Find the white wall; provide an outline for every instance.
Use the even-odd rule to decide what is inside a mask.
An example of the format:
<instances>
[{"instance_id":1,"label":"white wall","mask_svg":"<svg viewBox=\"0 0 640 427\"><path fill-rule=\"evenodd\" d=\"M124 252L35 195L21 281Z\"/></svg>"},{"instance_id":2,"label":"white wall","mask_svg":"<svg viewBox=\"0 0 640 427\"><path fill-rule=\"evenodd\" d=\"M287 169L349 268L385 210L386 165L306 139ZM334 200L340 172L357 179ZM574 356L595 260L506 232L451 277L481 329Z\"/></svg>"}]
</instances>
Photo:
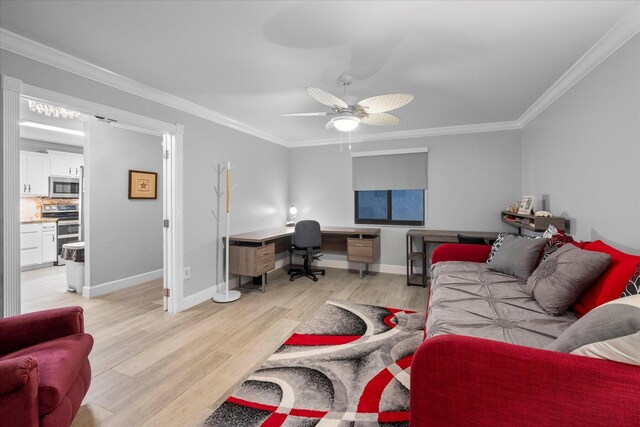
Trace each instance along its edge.
<instances>
[{"instance_id":1,"label":"white wall","mask_svg":"<svg viewBox=\"0 0 640 427\"><path fill-rule=\"evenodd\" d=\"M541 199L546 201L545 210L570 218L570 232L582 240L601 239L622 250L640 254L640 37L638 34L585 77L523 129L523 192L537 196L536 210L542 207Z\"/></svg>"},{"instance_id":2,"label":"white wall","mask_svg":"<svg viewBox=\"0 0 640 427\"><path fill-rule=\"evenodd\" d=\"M130 94L0 49L0 73L20 79L25 83L161 120L184 125L184 265L191 267L191 279L186 281L184 295L188 296L211 287L222 277L222 271L216 271L216 247L215 224L210 210L215 208L214 184L216 179L211 165L230 160L235 164L234 179L238 186L233 196L233 218L230 232L235 233L282 225L286 219L288 184L288 152L286 148Z\"/></svg>"},{"instance_id":3,"label":"white wall","mask_svg":"<svg viewBox=\"0 0 640 427\"><path fill-rule=\"evenodd\" d=\"M91 123L91 140L85 154L85 169L89 178L87 184L87 196L90 207L90 256L87 260L90 267L90 287L162 269L163 265L162 146L161 137L113 127L106 123L95 121ZM157 188L158 198L154 200L128 200L128 178L129 170L138 170L156 172L158 184Z\"/></svg>"},{"instance_id":4,"label":"white wall","mask_svg":"<svg viewBox=\"0 0 640 427\"><path fill-rule=\"evenodd\" d=\"M499 211L521 197L521 144L519 131L482 133L354 144L353 151L362 151L397 148L428 147L428 189L426 197L426 226L432 229L446 229L480 231L492 231L509 230L508 226L501 223ZM344 146L342 153L338 145L330 145L291 149L290 188L290 198L299 210L298 219L315 219L326 225L342 226L354 224L354 194L352 190L352 164L349 150ZM406 265L405 234L410 227L382 227L381 244L381 265Z\"/></svg>"}]
</instances>

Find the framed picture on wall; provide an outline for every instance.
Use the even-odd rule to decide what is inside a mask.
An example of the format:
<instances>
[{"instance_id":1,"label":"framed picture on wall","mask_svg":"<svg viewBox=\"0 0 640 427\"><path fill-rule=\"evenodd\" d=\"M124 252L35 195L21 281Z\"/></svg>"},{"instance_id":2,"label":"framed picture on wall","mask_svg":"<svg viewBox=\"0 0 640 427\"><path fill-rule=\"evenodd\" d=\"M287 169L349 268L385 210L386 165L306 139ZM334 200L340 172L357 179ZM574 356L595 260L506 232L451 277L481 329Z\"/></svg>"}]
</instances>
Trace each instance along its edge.
<instances>
[{"instance_id":1,"label":"framed picture on wall","mask_svg":"<svg viewBox=\"0 0 640 427\"><path fill-rule=\"evenodd\" d=\"M518 214L530 214L533 208L533 205L535 197L533 196L523 196L523 197L520 203L518 211Z\"/></svg>"},{"instance_id":2,"label":"framed picture on wall","mask_svg":"<svg viewBox=\"0 0 640 427\"><path fill-rule=\"evenodd\" d=\"M153 172L133 170L129 170L129 182L128 199L157 199L157 173Z\"/></svg>"}]
</instances>

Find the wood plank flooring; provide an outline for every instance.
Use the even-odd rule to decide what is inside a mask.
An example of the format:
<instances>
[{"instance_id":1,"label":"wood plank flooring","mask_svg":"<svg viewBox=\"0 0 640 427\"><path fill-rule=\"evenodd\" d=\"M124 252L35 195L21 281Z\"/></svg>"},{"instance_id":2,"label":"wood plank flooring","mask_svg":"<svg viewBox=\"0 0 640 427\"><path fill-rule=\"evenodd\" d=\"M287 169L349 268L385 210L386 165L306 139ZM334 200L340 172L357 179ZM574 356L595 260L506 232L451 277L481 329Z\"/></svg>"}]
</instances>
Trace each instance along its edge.
<instances>
[{"instance_id":1,"label":"wood plank flooring","mask_svg":"<svg viewBox=\"0 0 640 427\"><path fill-rule=\"evenodd\" d=\"M65 291L64 268L55 268L23 272L23 312L69 305L79 305L85 309L86 330L94 336L95 345L90 357L93 373L92 385L72 426L197 426L254 369L276 349L296 327L327 300L344 301L425 311L427 290L419 287L406 287L404 275L372 274L361 280L354 272L337 269L327 269L327 275L315 283L303 277L291 283L282 269L270 273L266 293L244 293L239 301L223 305L208 301L177 315L166 314L162 309L161 281L155 281L90 300Z\"/></svg>"}]
</instances>

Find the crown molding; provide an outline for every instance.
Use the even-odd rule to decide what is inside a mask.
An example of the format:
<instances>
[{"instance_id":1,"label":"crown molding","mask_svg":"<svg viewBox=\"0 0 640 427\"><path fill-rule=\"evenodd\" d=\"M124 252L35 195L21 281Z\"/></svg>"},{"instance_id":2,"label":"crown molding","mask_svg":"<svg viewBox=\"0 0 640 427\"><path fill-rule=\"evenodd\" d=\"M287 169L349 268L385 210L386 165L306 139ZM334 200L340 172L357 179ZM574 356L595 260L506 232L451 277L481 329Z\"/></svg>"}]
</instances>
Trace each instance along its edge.
<instances>
[{"instance_id":1,"label":"crown molding","mask_svg":"<svg viewBox=\"0 0 640 427\"><path fill-rule=\"evenodd\" d=\"M340 137L294 141L286 140L255 128L215 111L108 70L4 29L0 27L0 48L35 60L60 69L181 111L286 147L301 147L340 144ZM509 121L455 126L384 132L365 135L352 134L351 142L362 142L405 139L522 129L619 48L640 31L640 4L626 14L580 58L539 98L515 121Z\"/></svg>"},{"instance_id":2,"label":"crown molding","mask_svg":"<svg viewBox=\"0 0 640 427\"><path fill-rule=\"evenodd\" d=\"M352 134L351 142L354 143L379 141L388 140L395 140L463 134L515 130L519 130L521 127L518 121L507 121L503 122L487 123L431 128L419 129L400 131L394 131L362 135ZM292 148L320 145L327 145L340 144L340 137L334 137L332 138L298 141ZM344 137L342 143L349 143L348 139Z\"/></svg>"},{"instance_id":3,"label":"crown molding","mask_svg":"<svg viewBox=\"0 0 640 427\"><path fill-rule=\"evenodd\" d=\"M640 31L640 5L637 5L630 13L626 14L602 37L575 62L555 83L522 114L518 121L523 128L583 78Z\"/></svg>"},{"instance_id":4,"label":"crown molding","mask_svg":"<svg viewBox=\"0 0 640 427\"><path fill-rule=\"evenodd\" d=\"M280 145L289 146L288 142L280 138L247 125L229 117L179 97L149 86L53 48L14 33L0 27L0 48L97 82L193 115L248 134Z\"/></svg>"}]
</instances>

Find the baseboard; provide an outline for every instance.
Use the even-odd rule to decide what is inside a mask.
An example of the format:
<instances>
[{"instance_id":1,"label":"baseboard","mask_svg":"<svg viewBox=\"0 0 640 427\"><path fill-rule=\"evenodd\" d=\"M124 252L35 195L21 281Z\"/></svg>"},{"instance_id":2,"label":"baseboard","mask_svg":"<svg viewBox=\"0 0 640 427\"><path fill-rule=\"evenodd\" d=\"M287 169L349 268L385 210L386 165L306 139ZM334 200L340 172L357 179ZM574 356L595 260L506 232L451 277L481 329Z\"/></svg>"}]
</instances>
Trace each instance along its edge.
<instances>
[{"instance_id":1,"label":"baseboard","mask_svg":"<svg viewBox=\"0 0 640 427\"><path fill-rule=\"evenodd\" d=\"M219 289L223 289L224 282L217 285L203 290L196 293L183 298L181 302L179 302L179 307L178 311L186 310L201 303L211 299L218 290Z\"/></svg>"},{"instance_id":2,"label":"baseboard","mask_svg":"<svg viewBox=\"0 0 640 427\"><path fill-rule=\"evenodd\" d=\"M213 286L183 298L179 305L178 311L186 310L201 303L212 299L215 293L224 289L224 282L220 282L217 286ZM313 264L321 267L347 269L357 270L363 265L360 263L352 263L345 260L321 260ZM406 267L402 266L382 264L374 264L370 265L370 272L378 272L403 275L406 274ZM285 268L288 264L288 258L283 258L275 261L275 269ZM233 289L237 288L237 280L231 278L229 288ZM250 278L242 284L252 282Z\"/></svg>"},{"instance_id":3,"label":"baseboard","mask_svg":"<svg viewBox=\"0 0 640 427\"><path fill-rule=\"evenodd\" d=\"M358 270L363 267L363 263L354 262L350 262L346 260L340 260L322 259L313 263L314 265L320 267L345 269ZM406 266L402 265L374 264L369 264L369 271L374 272L403 275L406 275ZM288 264L288 257L287 259L283 259L276 262L276 268L282 268Z\"/></svg>"},{"instance_id":4,"label":"baseboard","mask_svg":"<svg viewBox=\"0 0 640 427\"><path fill-rule=\"evenodd\" d=\"M152 271L101 284L93 286L85 286L84 285L82 295L87 298L91 298L103 295L131 287L154 280L163 278L163 269L158 270Z\"/></svg>"}]
</instances>

